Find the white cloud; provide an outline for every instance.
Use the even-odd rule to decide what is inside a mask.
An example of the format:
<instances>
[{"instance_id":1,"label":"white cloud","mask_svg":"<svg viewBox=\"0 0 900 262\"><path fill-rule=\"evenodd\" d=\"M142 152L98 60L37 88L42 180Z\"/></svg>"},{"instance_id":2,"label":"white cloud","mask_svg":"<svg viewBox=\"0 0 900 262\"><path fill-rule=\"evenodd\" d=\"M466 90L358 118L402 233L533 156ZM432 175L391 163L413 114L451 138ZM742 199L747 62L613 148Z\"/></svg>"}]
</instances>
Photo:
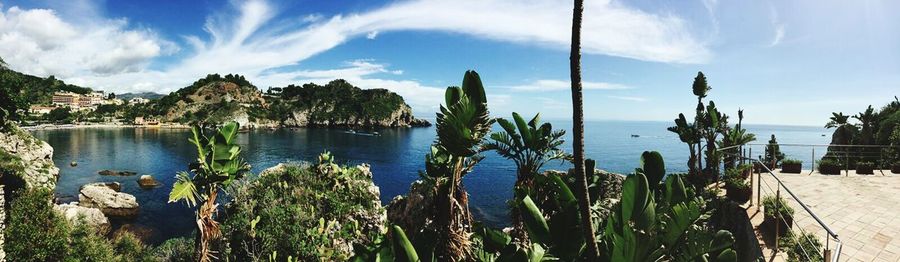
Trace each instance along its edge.
<instances>
[{"instance_id":1,"label":"white cloud","mask_svg":"<svg viewBox=\"0 0 900 262\"><path fill-rule=\"evenodd\" d=\"M94 75L105 75L140 71L154 58L175 48L172 44L161 40L152 31L128 29L126 20L102 19L90 20L81 24L72 24L60 18L55 11L46 9L34 9L26 10L16 7L11 7L6 10L0 9L0 56L14 69L41 76L54 75L63 79Z\"/></svg>"},{"instance_id":2,"label":"white cloud","mask_svg":"<svg viewBox=\"0 0 900 262\"><path fill-rule=\"evenodd\" d=\"M232 1L229 9L208 16L204 28L206 36L183 36L189 47L180 52L183 56L161 69L147 69L154 58L173 53L178 47L160 38L150 29L130 29L127 20L94 17L65 20L50 10L12 8L0 14L0 54L14 69L42 76L53 74L70 82L116 92L151 91L165 93L178 89L209 73L236 73L244 75L258 86L280 86L307 81L324 82L340 77L364 88L386 88L401 94L415 106L435 108L443 97L443 88L424 85L416 81L379 79L378 74L401 75L403 70L387 70L385 65L363 60L352 61L344 67L330 70L300 70L283 72L279 69L296 68L298 63L355 38L375 38L380 33L392 31L434 31L451 32L490 40L562 50L568 49L570 39L571 5L551 0L514 1L486 0L439 1L429 0L402 1L364 12L326 17L320 14L308 14L289 17L279 13L279 9L262 0ZM685 21L671 14L652 14L608 0L586 2L582 39L583 53L615 56L648 61L672 63L694 63L707 61L711 55L706 46L691 35ZM519 90L569 89L567 81L541 80ZM584 89L625 89L629 87L617 84L584 82ZM101 12L85 12L96 17ZM499 103L509 97L497 97Z\"/></svg>"},{"instance_id":3,"label":"white cloud","mask_svg":"<svg viewBox=\"0 0 900 262\"><path fill-rule=\"evenodd\" d=\"M559 80L544 79L542 80L537 80L529 84L513 86L508 87L509 89L517 91L532 91L536 92L543 91L552 91L571 90L571 81ZM586 81L581 83L584 90L614 90L631 89L631 87L620 84L600 82L592 82Z\"/></svg>"},{"instance_id":4,"label":"white cloud","mask_svg":"<svg viewBox=\"0 0 900 262\"><path fill-rule=\"evenodd\" d=\"M642 97L626 96L619 96L609 95L606 97L611 98L621 100L639 102L643 102L647 101L647 99Z\"/></svg>"},{"instance_id":5,"label":"white cloud","mask_svg":"<svg viewBox=\"0 0 900 262\"><path fill-rule=\"evenodd\" d=\"M774 35L772 40L769 45L769 47L774 47L781 43L782 40L785 35L785 23L780 22L779 15L775 7L770 5L770 21L774 29Z\"/></svg>"}]
</instances>

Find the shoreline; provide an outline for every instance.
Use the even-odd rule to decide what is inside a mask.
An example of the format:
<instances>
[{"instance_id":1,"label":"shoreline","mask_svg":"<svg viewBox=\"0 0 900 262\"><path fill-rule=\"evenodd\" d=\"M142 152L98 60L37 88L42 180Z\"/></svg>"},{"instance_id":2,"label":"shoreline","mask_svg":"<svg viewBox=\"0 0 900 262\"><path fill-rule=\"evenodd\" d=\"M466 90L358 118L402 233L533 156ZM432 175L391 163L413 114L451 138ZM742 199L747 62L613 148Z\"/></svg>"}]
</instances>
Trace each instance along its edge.
<instances>
[{"instance_id":1,"label":"shoreline","mask_svg":"<svg viewBox=\"0 0 900 262\"><path fill-rule=\"evenodd\" d=\"M34 126L20 126L18 127L26 131L45 130L76 129L89 128L154 128L177 129L189 129L190 125L172 124L148 125L120 124L106 123L100 124L70 124L62 125L46 124Z\"/></svg>"}]
</instances>

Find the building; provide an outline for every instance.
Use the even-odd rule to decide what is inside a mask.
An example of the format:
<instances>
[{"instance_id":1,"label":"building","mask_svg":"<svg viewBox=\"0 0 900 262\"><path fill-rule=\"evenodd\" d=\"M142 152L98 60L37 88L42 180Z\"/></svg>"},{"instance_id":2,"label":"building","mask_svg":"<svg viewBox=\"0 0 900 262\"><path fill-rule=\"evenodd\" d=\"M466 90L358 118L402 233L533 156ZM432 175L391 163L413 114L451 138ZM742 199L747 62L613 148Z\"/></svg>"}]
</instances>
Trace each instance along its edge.
<instances>
[{"instance_id":1,"label":"building","mask_svg":"<svg viewBox=\"0 0 900 262\"><path fill-rule=\"evenodd\" d=\"M145 99L140 97L135 97L129 100L130 105L131 104L143 104L149 102L149 99Z\"/></svg>"},{"instance_id":2,"label":"building","mask_svg":"<svg viewBox=\"0 0 900 262\"><path fill-rule=\"evenodd\" d=\"M145 122L143 117L135 117L134 122L135 125L143 125L144 123Z\"/></svg>"},{"instance_id":3,"label":"building","mask_svg":"<svg viewBox=\"0 0 900 262\"><path fill-rule=\"evenodd\" d=\"M81 98L80 94L69 92L55 92L52 98L52 104L59 106L78 107Z\"/></svg>"},{"instance_id":4,"label":"building","mask_svg":"<svg viewBox=\"0 0 900 262\"><path fill-rule=\"evenodd\" d=\"M121 99L115 98L111 99L109 99L103 100L103 104L110 105L121 105L125 103L125 101Z\"/></svg>"}]
</instances>

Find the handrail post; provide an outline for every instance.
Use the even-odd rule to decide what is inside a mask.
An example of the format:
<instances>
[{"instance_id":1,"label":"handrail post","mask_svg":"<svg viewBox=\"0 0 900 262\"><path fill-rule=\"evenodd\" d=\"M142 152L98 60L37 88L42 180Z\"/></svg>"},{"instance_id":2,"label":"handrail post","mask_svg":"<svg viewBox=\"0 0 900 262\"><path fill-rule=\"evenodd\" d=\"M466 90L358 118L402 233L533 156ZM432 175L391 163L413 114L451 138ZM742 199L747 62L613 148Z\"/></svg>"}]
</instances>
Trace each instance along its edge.
<instances>
[{"instance_id":1,"label":"handrail post","mask_svg":"<svg viewBox=\"0 0 900 262\"><path fill-rule=\"evenodd\" d=\"M778 220L779 218L784 219L781 214L780 211L780 204L781 200L780 195L780 183L779 183L775 186L777 187L776 194L775 208L774 212L776 217L775 221L775 244L774 253L777 254L779 249L779 241L780 227L781 221Z\"/></svg>"},{"instance_id":2,"label":"handrail post","mask_svg":"<svg viewBox=\"0 0 900 262\"><path fill-rule=\"evenodd\" d=\"M812 175L815 171L815 149L813 146L812 151L811 162L811 170L810 175Z\"/></svg>"}]
</instances>

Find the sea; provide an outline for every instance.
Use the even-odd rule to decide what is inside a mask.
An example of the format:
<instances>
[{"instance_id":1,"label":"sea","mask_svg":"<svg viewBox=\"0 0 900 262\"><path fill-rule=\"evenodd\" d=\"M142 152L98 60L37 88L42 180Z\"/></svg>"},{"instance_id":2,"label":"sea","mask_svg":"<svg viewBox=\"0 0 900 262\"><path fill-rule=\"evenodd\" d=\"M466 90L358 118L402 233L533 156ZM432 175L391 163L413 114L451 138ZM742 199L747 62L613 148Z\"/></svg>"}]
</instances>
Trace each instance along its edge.
<instances>
[{"instance_id":1,"label":"sea","mask_svg":"<svg viewBox=\"0 0 900 262\"><path fill-rule=\"evenodd\" d=\"M61 199L76 200L80 186L88 183L113 181L122 183L122 191L134 195L140 204L140 214L136 218L125 220L114 220L114 228L125 226L139 230L150 244L158 244L168 238L192 235L195 226L193 210L183 203L168 203L168 195L177 172L188 170L188 164L197 158L195 148L187 141L191 131L184 129L150 128L82 128L37 130L31 131L36 137L49 143L54 149L54 161L61 171L55 194ZM242 156L250 163L254 174L283 162L315 161L317 155L325 151L331 152L339 163L354 165L368 162L374 174L373 181L380 189L382 203L386 204L396 196L407 194L410 185L424 168L424 158L436 136L435 127L381 129L378 136L355 134L345 129L303 128L268 130L254 130L239 134L238 142L243 148ZM671 122L603 121L587 121L585 125L585 150L587 158L595 159L599 169L625 174L631 173L638 165L642 151L658 151L663 155L668 172L683 172L687 171L688 146L666 129ZM509 225L508 205L515 177L515 163L488 151L482 162L463 179L470 196L470 208L477 219L496 227ZM746 129L758 137L756 143L763 144L774 134L781 144L827 145L831 138L831 131L820 127L763 125L745 125ZM784 145L780 148L788 157L803 160L806 169L825 152L825 147L795 146ZM141 189L136 182L139 175L151 175L161 182L163 186L153 189ZM137 176L124 177L100 176L98 170L137 171ZM571 164L556 161L545 164L544 169L567 170ZM556 129L572 130L572 121L550 121ZM755 158L763 154L764 145L747 146ZM571 152L571 133L566 133L564 149ZM72 161L77 162L77 166L69 166ZM493 131L501 130L498 125Z\"/></svg>"}]
</instances>

